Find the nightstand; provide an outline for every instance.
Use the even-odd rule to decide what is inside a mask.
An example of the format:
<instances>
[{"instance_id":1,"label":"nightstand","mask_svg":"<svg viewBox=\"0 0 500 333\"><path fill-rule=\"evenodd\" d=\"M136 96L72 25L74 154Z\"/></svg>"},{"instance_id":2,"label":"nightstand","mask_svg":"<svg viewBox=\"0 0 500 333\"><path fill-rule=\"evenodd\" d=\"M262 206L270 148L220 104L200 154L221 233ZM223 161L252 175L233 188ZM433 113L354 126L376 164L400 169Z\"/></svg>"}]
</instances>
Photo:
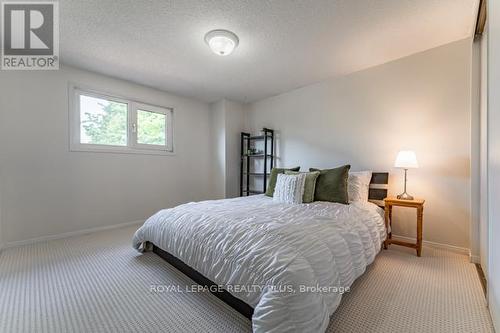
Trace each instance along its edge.
<instances>
[{"instance_id":1,"label":"nightstand","mask_svg":"<svg viewBox=\"0 0 500 333\"><path fill-rule=\"evenodd\" d=\"M393 244L404 246L416 249L418 258L421 256L422 246L423 213L423 208L425 201L421 199L407 200L403 200L392 197L384 199L385 205L385 223L388 234L386 240L384 244L384 248L387 249L388 245ZM417 212L417 218L416 222L417 226L417 239L415 244L411 243L392 239L392 209L394 206L411 208L415 208ZM391 232L389 232L389 225L391 228Z\"/></svg>"}]
</instances>

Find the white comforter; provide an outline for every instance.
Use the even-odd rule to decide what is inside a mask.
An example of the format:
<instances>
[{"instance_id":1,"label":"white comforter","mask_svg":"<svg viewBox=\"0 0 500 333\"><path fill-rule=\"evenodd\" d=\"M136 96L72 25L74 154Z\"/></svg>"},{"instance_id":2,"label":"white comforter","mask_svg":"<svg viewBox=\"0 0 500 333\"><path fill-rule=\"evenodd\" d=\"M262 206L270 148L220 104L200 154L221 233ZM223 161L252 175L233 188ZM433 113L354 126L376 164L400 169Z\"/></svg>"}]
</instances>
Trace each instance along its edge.
<instances>
[{"instance_id":1,"label":"white comforter","mask_svg":"<svg viewBox=\"0 0 500 333\"><path fill-rule=\"evenodd\" d=\"M185 204L171 209L165 209L150 217L134 235L133 244L136 249L143 249L144 242L150 242L175 256L217 284L227 286L228 291L254 308L252 323L254 332L324 332L328 325L330 316L340 304L342 288L349 288L354 280L362 274L378 253L386 234L381 209L370 203L353 203L349 205L321 202L297 205L276 203L269 197L261 195L248 197Z\"/></svg>"}]
</instances>

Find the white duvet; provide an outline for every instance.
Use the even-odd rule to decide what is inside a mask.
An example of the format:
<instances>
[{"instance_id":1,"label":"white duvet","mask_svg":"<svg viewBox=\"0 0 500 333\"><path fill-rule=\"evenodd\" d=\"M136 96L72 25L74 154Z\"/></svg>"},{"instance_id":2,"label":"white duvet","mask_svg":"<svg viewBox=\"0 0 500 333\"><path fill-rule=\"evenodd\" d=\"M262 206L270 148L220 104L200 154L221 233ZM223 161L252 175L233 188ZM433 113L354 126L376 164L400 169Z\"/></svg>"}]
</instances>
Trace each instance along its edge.
<instances>
[{"instance_id":1,"label":"white duvet","mask_svg":"<svg viewBox=\"0 0 500 333\"><path fill-rule=\"evenodd\" d=\"M185 263L219 285L225 286L228 291L254 308L252 323L254 332L324 332L328 325L330 316L338 306L344 289L350 287L354 280L362 274L378 253L386 234L381 209L372 203L353 203L346 205L324 202L297 205L277 203L263 195L184 204L171 209L165 209L150 217L134 235L133 244L136 249L143 249L144 242L150 242L180 259Z\"/></svg>"}]
</instances>

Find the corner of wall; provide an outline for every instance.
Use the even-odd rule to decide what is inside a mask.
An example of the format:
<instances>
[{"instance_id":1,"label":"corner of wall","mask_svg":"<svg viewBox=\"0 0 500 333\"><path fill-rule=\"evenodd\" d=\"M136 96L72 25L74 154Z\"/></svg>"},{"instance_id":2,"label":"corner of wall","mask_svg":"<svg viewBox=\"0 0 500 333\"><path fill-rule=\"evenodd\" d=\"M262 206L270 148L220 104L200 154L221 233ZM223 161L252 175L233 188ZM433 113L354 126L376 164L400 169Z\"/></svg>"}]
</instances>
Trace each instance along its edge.
<instances>
[{"instance_id":1,"label":"corner of wall","mask_svg":"<svg viewBox=\"0 0 500 333\"><path fill-rule=\"evenodd\" d=\"M488 283L489 307L491 315L496 331L500 331L500 225L497 223L500 218L500 208L498 205L498 199L500 194L500 97L498 93L500 87L500 2L496 1L490 1L487 3L488 9L488 24L487 66L488 106L487 115L488 137L487 141L488 153L488 172L487 176L488 182Z\"/></svg>"},{"instance_id":2,"label":"corner of wall","mask_svg":"<svg viewBox=\"0 0 500 333\"><path fill-rule=\"evenodd\" d=\"M245 130L246 117L245 116L246 105L235 101L228 100L224 98L210 105L211 113L211 134L214 160L212 166L214 197L221 198L226 198L237 197L239 194L239 189L240 139L240 132Z\"/></svg>"},{"instance_id":3,"label":"corner of wall","mask_svg":"<svg viewBox=\"0 0 500 333\"><path fill-rule=\"evenodd\" d=\"M230 198L239 196L240 186L240 179L239 175L241 158L240 145L240 133L245 131L245 108L244 104L234 101L226 100L225 109L226 114L225 123L226 173L225 172L226 185L225 183L226 191L226 198Z\"/></svg>"},{"instance_id":4,"label":"corner of wall","mask_svg":"<svg viewBox=\"0 0 500 333\"><path fill-rule=\"evenodd\" d=\"M1 169L0 172L0 256L5 246L4 239L3 231L4 233L3 222L2 197L2 180Z\"/></svg>"},{"instance_id":5,"label":"corner of wall","mask_svg":"<svg viewBox=\"0 0 500 333\"><path fill-rule=\"evenodd\" d=\"M2 228L1 223L2 225L1 218L1 210L0 213L0 256L4 248L4 243L3 239Z\"/></svg>"},{"instance_id":6,"label":"corner of wall","mask_svg":"<svg viewBox=\"0 0 500 333\"><path fill-rule=\"evenodd\" d=\"M212 160L211 166L213 197L218 199L225 198L226 195L225 190L226 155L225 157L225 98L211 104L210 103L211 123L210 130L211 134Z\"/></svg>"},{"instance_id":7,"label":"corner of wall","mask_svg":"<svg viewBox=\"0 0 500 333\"><path fill-rule=\"evenodd\" d=\"M471 39L470 55L471 59L470 64L470 128L470 171L471 175L470 180L470 199L469 234L469 240L470 256L471 262L475 263L479 262L480 248L479 229L480 231L480 163L481 159L480 152L480 145L481 121L480 117L481 105L481 45L480 41Z\"/></svg>"},{"instance_id":8,"label":"corner of wall","mask_svg":"<svg viewBox=\"0 0 500 333\"><path fill-rule=\"evenodd\" d=\"M1 193L0 196L0 255L4 247L4 239L3 235L2 216L1 199Z\"/></svg>"}]
</instances>

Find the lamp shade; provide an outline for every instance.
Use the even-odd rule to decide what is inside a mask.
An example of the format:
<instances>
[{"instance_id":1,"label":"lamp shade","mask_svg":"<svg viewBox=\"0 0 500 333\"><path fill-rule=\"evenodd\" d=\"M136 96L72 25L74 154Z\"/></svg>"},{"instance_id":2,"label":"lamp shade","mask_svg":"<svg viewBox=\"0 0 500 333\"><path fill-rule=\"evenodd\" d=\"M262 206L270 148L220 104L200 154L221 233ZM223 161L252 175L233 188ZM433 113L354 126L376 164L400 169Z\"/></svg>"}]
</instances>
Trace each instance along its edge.
<instances>
[{"instance_id":1,"label":"lamp shade","mask_svg":"<svg viewBox=\"0 0 500 333\"><path fill-rule=\"evenodd\" d=\"M397 168L402 168L406 169L413 168L418 168L418 164L415 153L412 151L400 151L397 156L396 158L395 165L393 165Z\"/></svg>"}]
</instances>

